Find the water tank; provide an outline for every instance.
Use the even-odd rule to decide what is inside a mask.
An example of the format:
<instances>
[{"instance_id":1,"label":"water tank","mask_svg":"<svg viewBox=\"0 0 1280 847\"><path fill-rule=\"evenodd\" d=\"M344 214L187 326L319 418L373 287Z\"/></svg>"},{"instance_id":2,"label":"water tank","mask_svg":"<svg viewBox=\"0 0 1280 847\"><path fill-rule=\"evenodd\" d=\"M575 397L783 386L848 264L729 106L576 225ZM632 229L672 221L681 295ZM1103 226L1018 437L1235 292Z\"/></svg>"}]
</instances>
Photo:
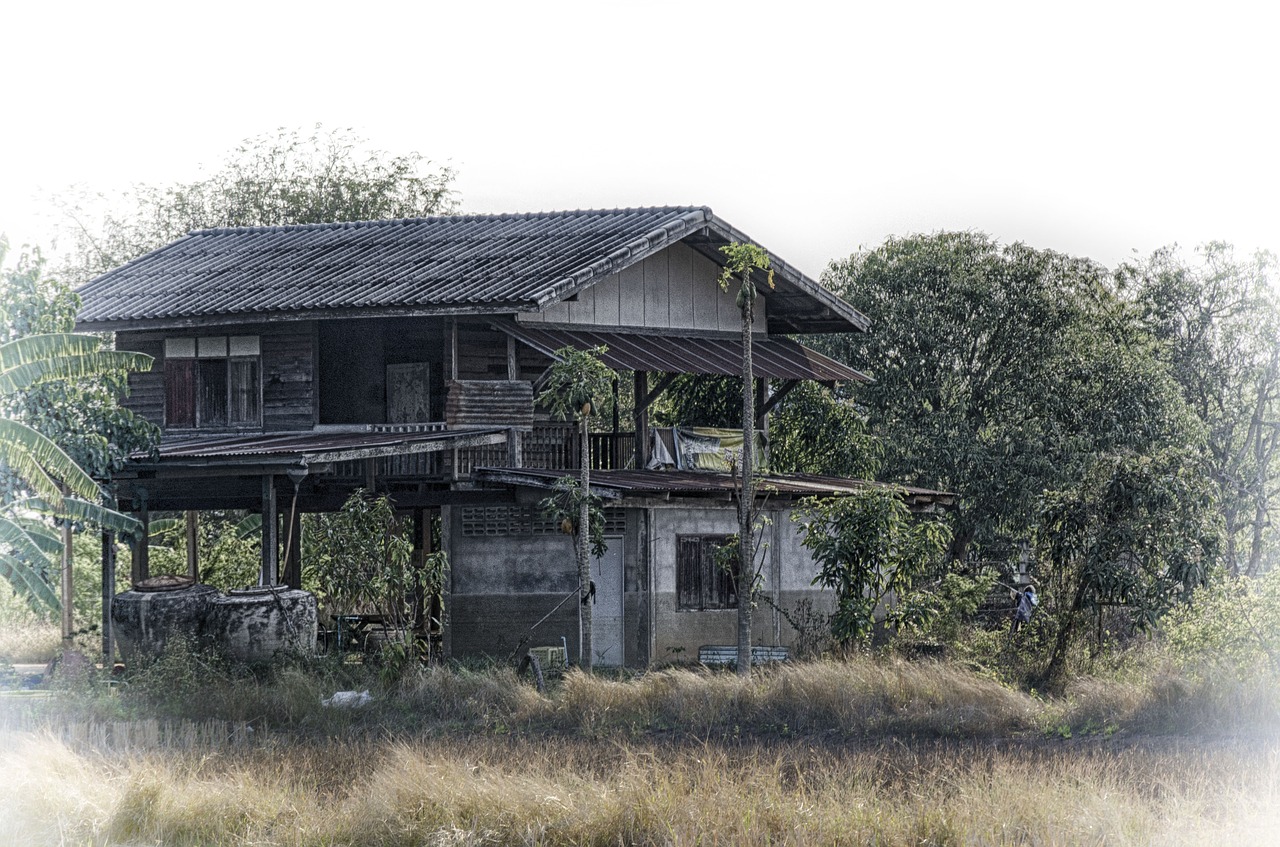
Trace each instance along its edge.
<instances>
[{"instance_id":1,"label":"water tank","mask_svg":"<svg viewBox=\"0 0 1280 847\"><path fill-rule=\"evenodd\" d=\"M135 583L132 589L116 595L112 600L111 615L114 637L126 662L157 655L163 648L167 640L175 635L183 635L194 641L199 636L211 602L219 593L214 587L197 583L189 577L176 575L160 575Z\"/></svg>"},{"instance_id":2,"label":"water tank","mask_svg":"<svg viewBox=\"0 0 1280 847\"><path fill-rule=\"evenodd\" d=\"M232 659L248 663L267 661L280 654L310 654L314 652L317 634L317 600L311 592L280 586L258 586L242 589L233 589L211 599L203 630L205 638Z\"/></svg>"}]
</instances>

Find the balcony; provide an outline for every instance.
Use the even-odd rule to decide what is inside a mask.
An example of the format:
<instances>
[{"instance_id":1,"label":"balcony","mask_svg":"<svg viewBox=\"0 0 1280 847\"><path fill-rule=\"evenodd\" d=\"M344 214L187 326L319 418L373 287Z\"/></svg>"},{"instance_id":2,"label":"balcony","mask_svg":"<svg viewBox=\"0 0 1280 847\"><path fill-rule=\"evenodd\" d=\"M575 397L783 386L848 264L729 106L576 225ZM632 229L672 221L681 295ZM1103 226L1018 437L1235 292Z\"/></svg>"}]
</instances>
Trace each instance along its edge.
<instances>
[{"instance_id":1,"label":"balcony","mask_svg":"<svg viewBox=\"0 0 1280 847\"><path fill-rule=\"evenodd\" d=\"M508 443L487 446L411 454L335 463L333 475L345 479L362 479L372 475L387 481L468 479L476 467L504 467L512 465L513 451ZM576 471L580 466L581 437L577 425L570 423L544 423L512 432L519 440L519 466L538 469ZM635 453L635 433L590 433L593 470L622 469L632 464ZM415 432L444 431L445 423L374 425L372 432Z\"/></svg>"}]
</instances>

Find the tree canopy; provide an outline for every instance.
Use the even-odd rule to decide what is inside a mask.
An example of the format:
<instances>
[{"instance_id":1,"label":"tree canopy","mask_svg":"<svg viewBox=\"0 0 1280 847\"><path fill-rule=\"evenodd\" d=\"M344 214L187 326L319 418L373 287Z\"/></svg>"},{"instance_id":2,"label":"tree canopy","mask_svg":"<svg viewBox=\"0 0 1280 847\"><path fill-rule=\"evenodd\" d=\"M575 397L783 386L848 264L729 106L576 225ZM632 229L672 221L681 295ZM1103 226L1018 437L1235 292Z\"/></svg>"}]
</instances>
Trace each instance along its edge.
<instances>
[{"instance_id":1,"label":"tree canopy","mask_svg":"<svg viewBox=\"0 0 1280 847\"><path fill-rule=\"evenodd\" d=\"M285 128L244 140L221 164L194 181L169 185L136 185L120 199L84 195L63 199L60 204L70 229L70 244L63 274L78 284L198 229L411 218L452 212L456 206L452 167L433 167L420 153L394 154L373 148L352 130L315 127L308 132Z\"/></svg>"}]
</instances>

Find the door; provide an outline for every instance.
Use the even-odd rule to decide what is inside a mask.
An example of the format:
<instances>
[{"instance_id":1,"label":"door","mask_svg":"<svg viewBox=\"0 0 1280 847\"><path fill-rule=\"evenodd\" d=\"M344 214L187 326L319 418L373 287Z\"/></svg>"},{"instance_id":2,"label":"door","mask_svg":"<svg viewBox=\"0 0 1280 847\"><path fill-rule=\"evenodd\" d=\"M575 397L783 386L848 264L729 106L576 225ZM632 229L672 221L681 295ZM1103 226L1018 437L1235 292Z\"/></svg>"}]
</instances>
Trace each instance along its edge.
<instances>
[{"instance_id":1,"label":"door","mask_svg":"<svg viewBox=\"0 0 1280 847\"><path fill-rule=\"evenodd\" d=\"M623 539L619 537L607 537L606 542L608 548L603 557L594 559L592 566L592 578L596 588L595 602L592 611L594 665L614 667L624 664L623 575Z\"/></svg>"}]
</instances>

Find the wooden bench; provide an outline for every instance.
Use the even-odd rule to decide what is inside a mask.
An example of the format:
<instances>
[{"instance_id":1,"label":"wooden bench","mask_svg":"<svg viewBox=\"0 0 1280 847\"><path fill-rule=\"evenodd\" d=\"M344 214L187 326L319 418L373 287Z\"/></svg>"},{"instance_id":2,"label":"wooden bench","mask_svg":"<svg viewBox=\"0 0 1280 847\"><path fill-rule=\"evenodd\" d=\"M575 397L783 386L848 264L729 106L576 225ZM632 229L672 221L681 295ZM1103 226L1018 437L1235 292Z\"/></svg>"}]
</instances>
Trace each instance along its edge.
<instances>
[{"instance_id":1,"label":"wooden bench","mask_svg":"<svg viewBox=\"0 0 1280 847\"><path fill-rule=\"evenodd\" d=\"M717 666L734 665L737 661L737 647L729 645L704 645L699 648L699 663L710 666ZM789 648L784 646L752 646L752 664L756 665L774 662L781 662L789 660Z\"/></svg>"}]
</instances>

